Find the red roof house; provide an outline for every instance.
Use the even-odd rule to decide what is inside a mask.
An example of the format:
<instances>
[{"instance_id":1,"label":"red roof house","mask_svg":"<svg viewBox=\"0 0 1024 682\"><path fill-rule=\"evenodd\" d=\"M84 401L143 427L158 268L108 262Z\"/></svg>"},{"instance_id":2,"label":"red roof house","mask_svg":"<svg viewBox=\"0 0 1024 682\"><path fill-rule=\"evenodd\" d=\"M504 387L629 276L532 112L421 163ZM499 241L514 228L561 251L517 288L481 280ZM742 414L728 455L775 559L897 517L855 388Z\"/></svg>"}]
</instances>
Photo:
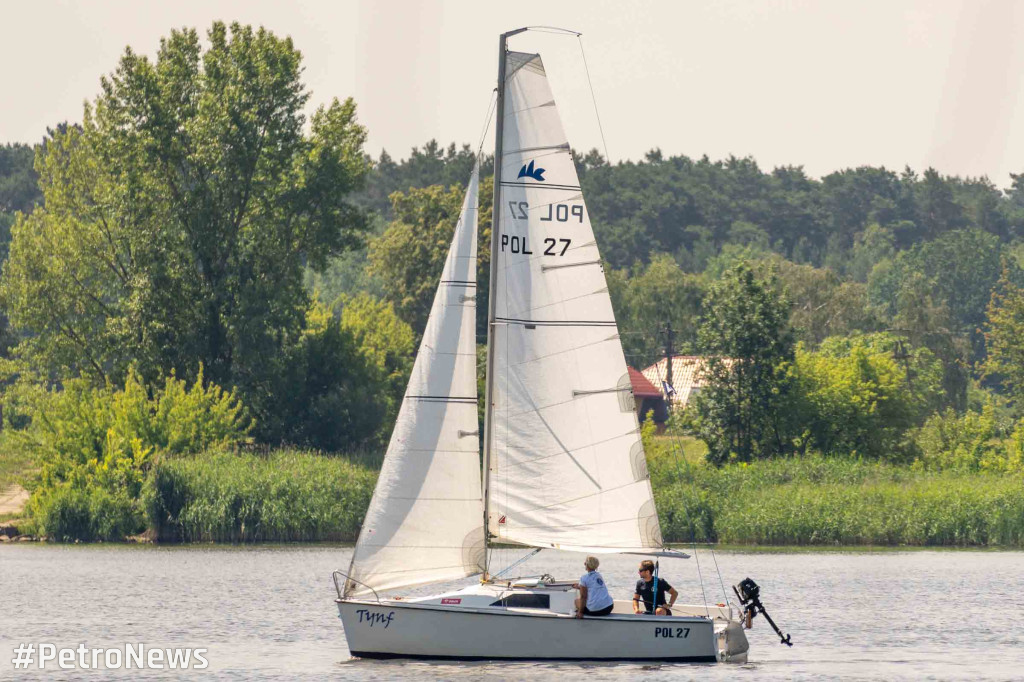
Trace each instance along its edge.
<instances>
[{"instance_id":1,"label":"red roof house","mask_svg":"<svg viewBox=\"0 0 1024 682\"><path fill-rule=\"evenodd\" d=\"M641 424L645 421L647 414L653 412L653 419L657 426L660 433L664 428L664 424L668 418L667 406L660 390L645 377L643 373L631 367L627 366L638 417Z\"/></svg>"}]
</instances>

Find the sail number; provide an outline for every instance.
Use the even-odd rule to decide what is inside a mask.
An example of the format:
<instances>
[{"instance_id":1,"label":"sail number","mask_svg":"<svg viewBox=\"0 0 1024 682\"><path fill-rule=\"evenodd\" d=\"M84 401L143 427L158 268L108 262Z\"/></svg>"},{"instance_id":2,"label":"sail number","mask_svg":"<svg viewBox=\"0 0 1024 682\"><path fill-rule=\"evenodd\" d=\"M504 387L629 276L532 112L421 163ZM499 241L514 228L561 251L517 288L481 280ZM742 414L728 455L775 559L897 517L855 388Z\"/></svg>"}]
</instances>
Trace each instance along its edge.
<instances>
[{"instance_id":1,"label":"sail number","mask_svg":"<svg viewBox=\"0 0 1024 682\"><path fill-rule=\"evenodd\" d=\"M678 638L676 639L688 638L690 628L680 627L655 627L655 638Z\"/></svg>"},{"instance_id":2,"label":"sail number","mask_svg":"<svg viewBox=\"0 0 1024 682\"><path fill-rule=\"evenodd\" d=\"M539 221L544 222L560 222L564 223L573 222L583 223L584 209L583 204L571 204L560 203L546 205L546 214L540 216ZM508 251L517 254L532 255L534 252L530 247L526 236L509 235L503 234L500 241L502 252ZM548 237L543 240L544 244L543 255L552 256L564 256L572 242L570 238L558 238ZM520 201L509 201L509 206L512 217L517 220L528 220L529 203Z\"/></svg>"},{"instance_id":3,"label":"sail number","mask_svg":"<svg viewBox=\"0 0 1024 682\"><path fill-rule=\"evenodd\" d=\"M571 218L574 222L583 223L584 209L583 204L571 204L559 203L546 205L546 214L540 216L539 221L544 222L570 222ZM522 201L508 201L513 220L528 220L529 203Z\"/></svg>"}]
</instances>

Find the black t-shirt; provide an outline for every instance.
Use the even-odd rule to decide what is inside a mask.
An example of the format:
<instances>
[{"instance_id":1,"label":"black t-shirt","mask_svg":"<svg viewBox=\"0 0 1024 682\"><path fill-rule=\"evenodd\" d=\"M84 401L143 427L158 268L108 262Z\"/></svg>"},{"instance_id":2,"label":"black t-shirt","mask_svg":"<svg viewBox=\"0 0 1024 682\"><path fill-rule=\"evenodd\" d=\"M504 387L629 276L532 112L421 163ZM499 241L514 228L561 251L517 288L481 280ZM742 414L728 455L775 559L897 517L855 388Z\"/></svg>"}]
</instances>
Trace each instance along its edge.
<instances>
[{"instance_id":1,"label":"black t-shirt","mask_svg":"<svg viewBox=\"0 0 1024 682\"><path fill-rule=\"evenodd\" d=\"M654 610L652 606L653 600L654 581L649 582L639 579L636 585L635 594L640 595L642 601L646 609L646 613L653 613ZM673 588L665 579L659 578L657 587L658 591L657 605L662 606L667 604L666 593Z\"/></svg>"}]
</instances>

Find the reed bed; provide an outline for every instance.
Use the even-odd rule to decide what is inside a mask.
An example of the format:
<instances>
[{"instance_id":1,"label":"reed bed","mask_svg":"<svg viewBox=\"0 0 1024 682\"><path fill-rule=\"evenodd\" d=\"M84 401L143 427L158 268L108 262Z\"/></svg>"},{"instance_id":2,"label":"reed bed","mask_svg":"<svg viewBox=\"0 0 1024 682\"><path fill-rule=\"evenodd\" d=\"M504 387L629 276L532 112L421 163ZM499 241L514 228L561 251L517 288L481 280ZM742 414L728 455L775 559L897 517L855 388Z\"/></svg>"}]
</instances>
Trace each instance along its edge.
<instances>
[{"instance_id":1,"label":"reed bed","mask_svg":"<svg viewBox=\"0 0 1024 682\"><path fill-rule=\"evenodd\" d=\"M355 541L374 487L378 472L357 458L355 462L346 457L292 450L280 450L263 454L208 453L192 457L163 459L151 473L144 496L148 524L157 541L164 542L266 542Z\"/></svg>"},{"instance_id":2,"label":"reed bed","mask_svg":"<svg viewBox=\"0 0 1024 682\"><path fill-rule=\"evenodd\" d=\"M814 456L714 467L702 461L699 449L688 446L686 456L678 459L663 438L648 446L649 465L665 541L678 543L699 542L770 545L996 546L1024 548L1024 476L925 471L918 468L844 458ZM151 472L144 495L148 526L160 542L229 542L354 541L373 490L379 456L363 454L345 456L281 449L260 454L208 453L199 456L162 459Z\"/></svg>"},{"instance_id":3,"label":"reed bed","mask_svg":"<svg viewBox=\"0 0 1024 682\"><path fill-rule=\"evenodd\" d=\"M655 454L650 466L665 539L670 542L718 542L731 544L798 545L1024 546L1024 480L1021 476L930 472L905 466L812 456L714 468L692 460L673 465L668 457Z\"/></svg>"}]
</instances>

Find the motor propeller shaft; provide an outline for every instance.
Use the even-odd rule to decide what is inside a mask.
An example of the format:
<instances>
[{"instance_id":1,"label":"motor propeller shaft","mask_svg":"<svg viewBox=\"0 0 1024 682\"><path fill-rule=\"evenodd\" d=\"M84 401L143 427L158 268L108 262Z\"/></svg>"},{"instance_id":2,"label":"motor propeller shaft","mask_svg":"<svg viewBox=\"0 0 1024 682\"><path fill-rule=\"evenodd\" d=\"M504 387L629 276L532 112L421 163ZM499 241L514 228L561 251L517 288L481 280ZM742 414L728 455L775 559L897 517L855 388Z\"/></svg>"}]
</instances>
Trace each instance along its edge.
<instances>
[{"instance_id":1,"label":"motor propeller shaft","mask_svg":"<svg viewBox=\"0 0 1024 682\"><path fill-rule=\"evenodd\" d=\"M748 577L736 585L732 587L742 607L745 617L745 627L749 629L755 616L759 613L763 614L769 624L780 638L780 643L792 647L791 636L782 632L769 615L759 598L760 587L750 578Z\"/></svg>"}]
</instances>

